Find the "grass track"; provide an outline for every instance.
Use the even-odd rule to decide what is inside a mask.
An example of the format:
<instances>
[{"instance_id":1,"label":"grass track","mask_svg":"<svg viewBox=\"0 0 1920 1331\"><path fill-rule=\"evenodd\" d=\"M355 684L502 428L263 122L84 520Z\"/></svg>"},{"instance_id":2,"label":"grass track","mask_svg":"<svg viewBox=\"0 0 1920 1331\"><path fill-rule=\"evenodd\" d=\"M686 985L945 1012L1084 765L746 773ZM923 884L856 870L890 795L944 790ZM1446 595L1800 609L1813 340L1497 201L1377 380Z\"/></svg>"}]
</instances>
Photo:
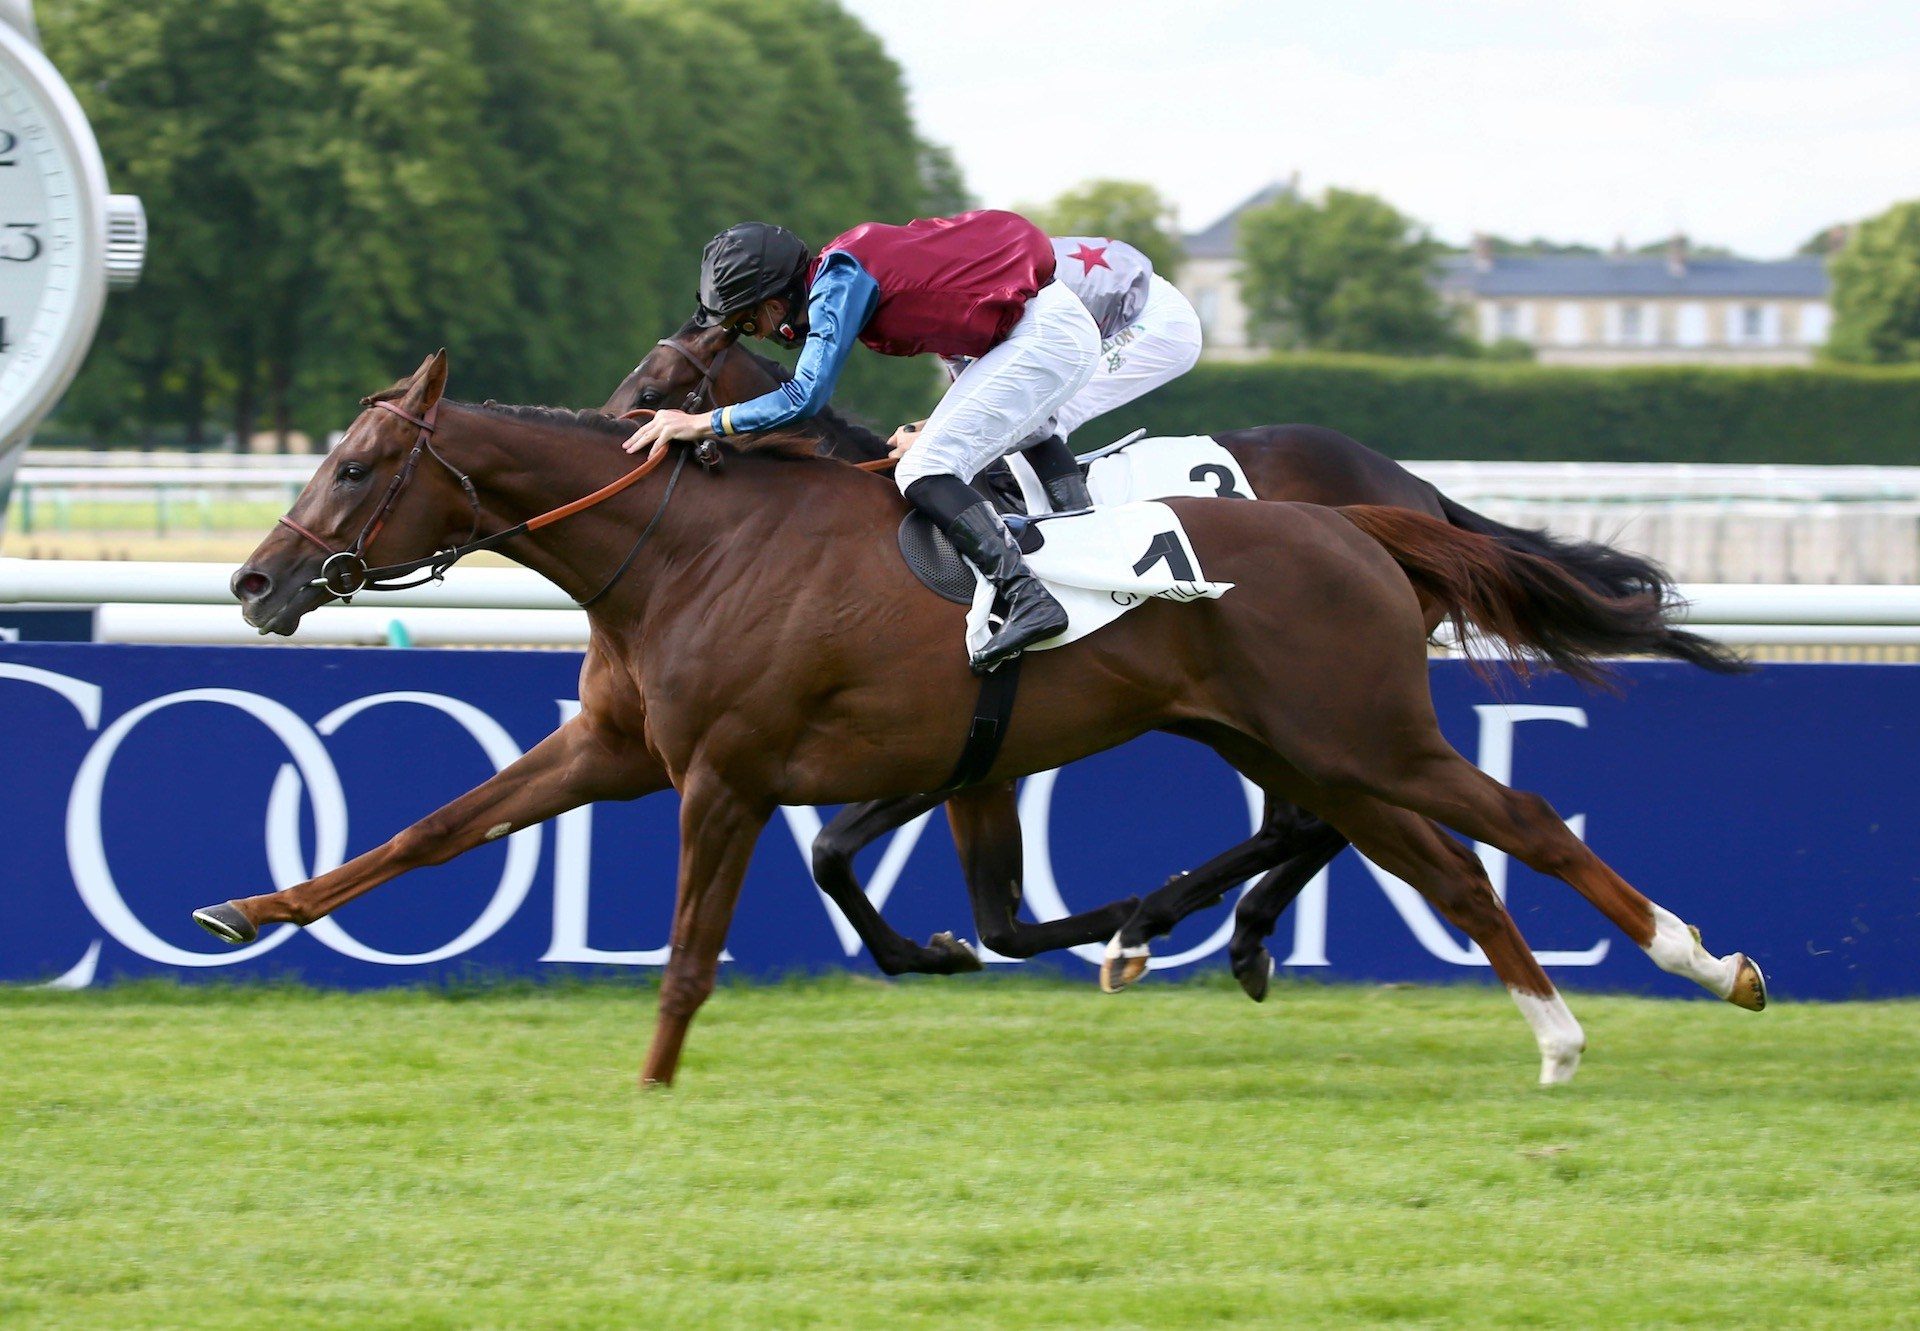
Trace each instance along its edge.
<instances>
[{"instance_id":1,"label":"grass track","mask_svg":"<svg viewBox=\"0 0 1920 1331\"><path fill-rule=\"evenodd\" d=\"M1538 1091L1531 1039L1503 994L1486 989L1377 990L1282 984L1262 1009L1218 983L1155 983L1111 1000L1084 986L1014 980L889 985L850 979L722 989L697 1024L678 1089L642 1097L632 1086L653 996L627 988L357 995L131 986L88 994L0 993L0 1325L28 1327L1103 1327L1417 1326L1920 1326L1920 1004L1785 1005L1756 1018L1720 1005L1572 996L1592 1046L1574 1086Z\"/></svg>"}]
</instances>

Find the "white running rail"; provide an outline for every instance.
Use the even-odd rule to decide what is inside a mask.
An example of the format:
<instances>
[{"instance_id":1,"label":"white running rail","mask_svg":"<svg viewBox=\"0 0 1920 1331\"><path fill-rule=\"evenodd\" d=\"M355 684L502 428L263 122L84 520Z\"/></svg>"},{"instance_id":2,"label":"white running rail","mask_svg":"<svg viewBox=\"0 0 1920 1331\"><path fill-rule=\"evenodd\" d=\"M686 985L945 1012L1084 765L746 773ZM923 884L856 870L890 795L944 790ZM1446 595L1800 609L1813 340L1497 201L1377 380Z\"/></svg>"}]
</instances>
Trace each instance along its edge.
<instances>
[{"instance_id":1,"label":"white running rail","mask_svg":"<svg viewBox=\"0 0 1920 1331\"><path fill-rule=\"evenodd\" d=\"M311 643L382 643L402 637L420 645L494 644L579 645L587 640L586 617L566 595L537 575L521 569L455 568L444 582L398 592L365 595L356 606L328 606L306 619L296 641ZM203 563L28 560L0 557L0 603L99 606L97 630L102 640L152 642L263 642L241 619L228 588L229 566ZM1704 583L1683 585L1689 627L1734 644L1920 645L1920 585L1761 585Z\"/></svg>"}]
</instances>

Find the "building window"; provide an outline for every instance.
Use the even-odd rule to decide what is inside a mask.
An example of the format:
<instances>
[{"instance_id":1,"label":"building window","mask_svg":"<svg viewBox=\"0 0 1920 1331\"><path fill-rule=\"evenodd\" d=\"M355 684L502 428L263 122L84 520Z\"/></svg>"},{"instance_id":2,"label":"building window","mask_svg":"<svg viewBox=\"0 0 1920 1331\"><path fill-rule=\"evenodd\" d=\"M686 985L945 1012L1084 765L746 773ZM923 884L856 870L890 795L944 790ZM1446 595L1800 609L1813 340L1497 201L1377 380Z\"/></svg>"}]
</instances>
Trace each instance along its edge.
<instances>
[{"instance_id":1,"label":"building window","mask_svg":"<svg viewBox=\"0 0 1920 1331\"><path fill-rule=\"evenodd\" d=\"M1642 341L1645 321L1643 308L1637 304L1624 304L1619 307L1619 325L1620 341L1631 344Z\"/></svg>"},{"instance_id":2,"label":"building window","mask_svg":"<svg viewBox=\"0 0 1920 1331\"><path fill-rule=\"evenodd\" d=\"M1586 342L1584 309L1580 304L1573 302L1560 302L1555 311L1555 339L1561 346L1579 346Z\"/></svg>"},{"instance_id":3,"label":"building window","mask_svg":"<svg viewBox=\"0 0 1920 1331\"><path fill-rule=\"evenodd\" d=\"M1809 303L1801 306L1798 328L1798 339L1803 345L1816 346L1823 344L1828 336L1831 319L1831 310L1827 305L1819 303Z\"/></svg>"},{"instance_id":4,"label":"building window","mask_svg":"<svg viewBox=\"0 0 1920 1331\"><path fill-rule=\"evenodd\" d=\"M1519 306L1510 302L1501 304L1497 307L1495 332L1498 339L1518 339L1521 335L1521 323Z\"/></svg>"},{"instance_id":5,"label":"building window","mask_svg":"<svg viewBox=\"0 0 1920 1331\"><path fill-rule=\"evenodd\" d=\"M1708 340L1708 316L1706 306L1698 303L1684 303L1677 308L1675 339L1681 347L1700 347L1706 345Z\"/></svg>"},{"instance_id":6,"label":"building window","mask_svg":"<svg viewBox=\"0 0 1920 1331\"><path fill-rule=\"evenodd\" d=\"M1762 340L1764 323L1764 308L1754 303L1740 307L1740 341L1751 343L1756 343Z\"/></svg>"}]
</instances>

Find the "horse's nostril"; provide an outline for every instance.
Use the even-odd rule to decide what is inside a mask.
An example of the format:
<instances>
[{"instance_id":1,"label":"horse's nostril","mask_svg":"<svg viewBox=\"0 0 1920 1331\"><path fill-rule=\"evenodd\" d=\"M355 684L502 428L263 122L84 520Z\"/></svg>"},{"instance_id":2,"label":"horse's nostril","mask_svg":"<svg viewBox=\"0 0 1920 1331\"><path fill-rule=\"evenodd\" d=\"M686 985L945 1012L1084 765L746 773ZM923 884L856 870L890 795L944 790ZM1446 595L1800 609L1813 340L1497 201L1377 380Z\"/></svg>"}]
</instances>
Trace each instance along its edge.
<instances>
[{"instance_id":1,"label":"horse's nostril","mask_svg":"<svg viewBox=\"0 0 1920 1331\"><path fill-rule=\"evenodd\" d=\"M274 584L272 578L265 573L256 569L244 568L236 572L231 583L231 589L236 598L244 601L257 599L266 595L272 590Z\"/></svg>"}]
</instances>

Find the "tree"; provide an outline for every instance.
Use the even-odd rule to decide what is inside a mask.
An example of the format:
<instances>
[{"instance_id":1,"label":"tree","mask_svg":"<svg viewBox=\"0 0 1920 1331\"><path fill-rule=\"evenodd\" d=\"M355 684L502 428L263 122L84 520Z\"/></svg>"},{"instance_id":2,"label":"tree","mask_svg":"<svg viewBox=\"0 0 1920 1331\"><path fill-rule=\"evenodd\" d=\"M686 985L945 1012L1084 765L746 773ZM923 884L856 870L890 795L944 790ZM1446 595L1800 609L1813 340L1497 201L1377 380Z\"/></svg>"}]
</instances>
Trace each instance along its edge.
<instances>
[{"instance_id":1,"label":"tree","mask_svg":"<svg viewBox=\"0 0 1920 1331\"><path fill-rule=\"evenodd\" d=\"M1257 333L1276 346L1409 355L1433 354L1461 349L1465 342L1430 278L1440 247L1425 231L1380 198L1332 188L1318 201L1288 195L1242 216L1238 230L1243 298Z\"/></svg>"},{"instance_id":2,"label":"tree","mask_svg":"<svg viewBox=\"0 0 1920 1331\"><path fill-rule=\"evenodd\" d=\"M1828 225L1806 239L1794 251L1795 255L1826 257L1838 252L1850 238L1852 227L1845 222Z\"/></svg>"},{"instance_id":3,"label":"tree","mask_svg":"<svg viewBox=\"0 0 1920 1331\"><path fill-rule=\"evenodd\" d=\"M1021 209L1052 236L1095 235L1124 241L1142 251L1161 275L1172 278L1184 253L1173 206L1150 184L1120 180L1090 180L1070 189L1045 205Z\"/></svg>"},{"instance_id":4,"label":"tree","mask_svg":"<svg viewBox=\"0 0 1920 1331\"><path fill-rule=\"evenodd\" d=\"M1920 199L1899 204L1859 225L1846 243L1829 261L1833 287L1834 321L1825 354L1837 360L1874 363L1920 362Z\"/></svg>"},{"instance_id":5,"label":"tree","mask_svg":"<svg viewBox=\"0 0 1920 1331\"><path fill-rule=\"evenodd\" d=\"M871 33L832 0L540 0L148 0L40 0L45 43L90 112L115 186L142 195L152 223L152 256L139 290L111 302L96 349L57 415L58 426L124 439L337 428L356 399L445 344L461 396L596 405L648 347L691 312L699 250L713 232L746 217L783 221L815 244L862 220L904 221L964 191L956 170L915 132L899 69ZM938 383L930 367L858 357L844 395L885 423L923 414ZM720 87L754 87L754 97L714 97Z\"/></svg>"}]
</instances>

